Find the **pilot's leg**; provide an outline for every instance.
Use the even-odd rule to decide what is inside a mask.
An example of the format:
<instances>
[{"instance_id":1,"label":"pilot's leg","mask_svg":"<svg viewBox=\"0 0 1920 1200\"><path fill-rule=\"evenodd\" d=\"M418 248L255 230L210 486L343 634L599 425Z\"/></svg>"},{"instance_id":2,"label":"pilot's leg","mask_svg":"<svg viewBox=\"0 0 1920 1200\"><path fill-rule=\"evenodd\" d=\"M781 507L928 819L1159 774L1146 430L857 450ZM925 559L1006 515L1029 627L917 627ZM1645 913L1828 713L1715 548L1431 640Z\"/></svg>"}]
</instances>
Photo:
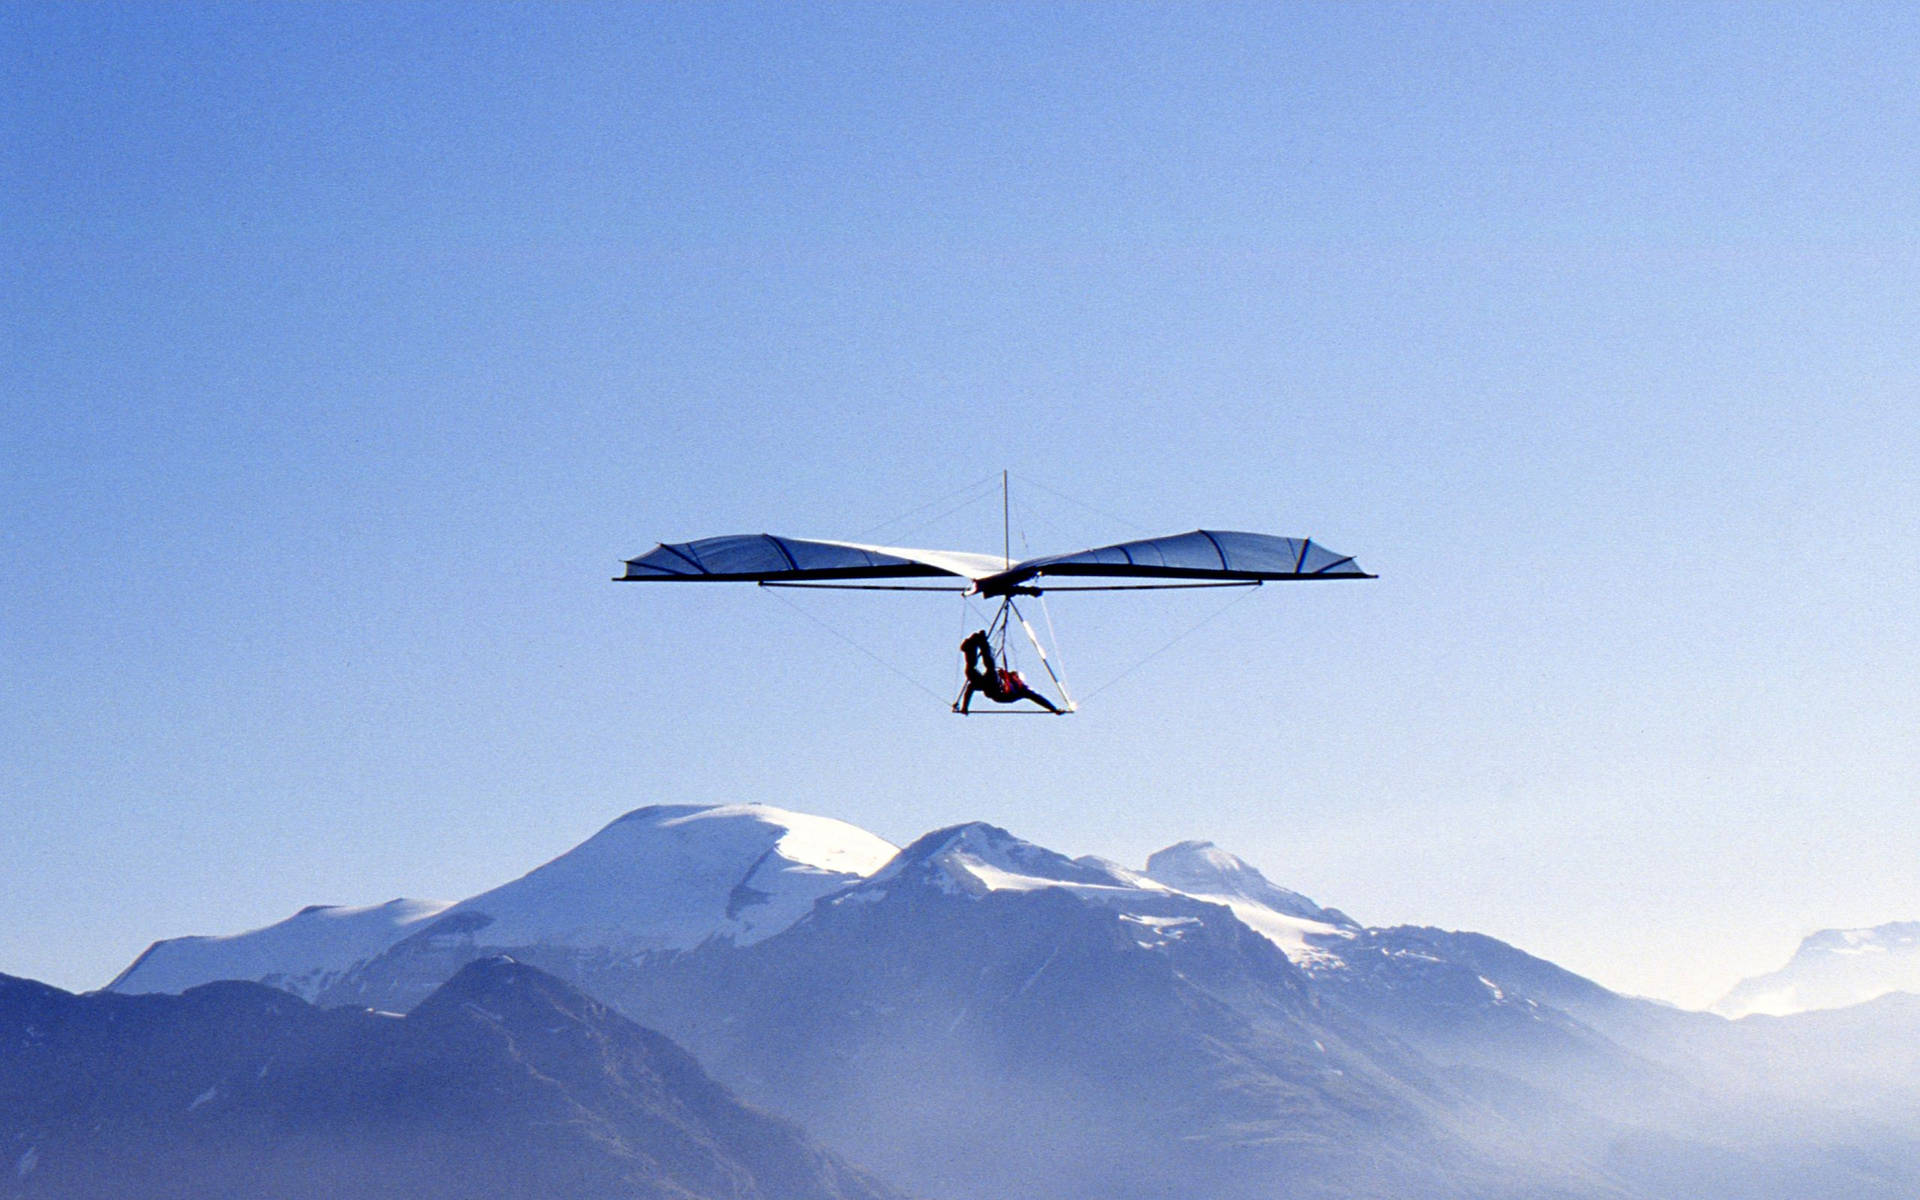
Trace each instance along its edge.
<instances>
[{"instance_id":1,"label":"pilot's leg","mask_svg":"<svg viewBox=\"0 0 1920 1200\"><path fill-rule=\"evenodd\" d=\"M1030 687L1021 687L1009 700L1026 699L1040 705L1050 712L1058 714L1060 710L1047 698Z\"/></svg>"}]
</instances>

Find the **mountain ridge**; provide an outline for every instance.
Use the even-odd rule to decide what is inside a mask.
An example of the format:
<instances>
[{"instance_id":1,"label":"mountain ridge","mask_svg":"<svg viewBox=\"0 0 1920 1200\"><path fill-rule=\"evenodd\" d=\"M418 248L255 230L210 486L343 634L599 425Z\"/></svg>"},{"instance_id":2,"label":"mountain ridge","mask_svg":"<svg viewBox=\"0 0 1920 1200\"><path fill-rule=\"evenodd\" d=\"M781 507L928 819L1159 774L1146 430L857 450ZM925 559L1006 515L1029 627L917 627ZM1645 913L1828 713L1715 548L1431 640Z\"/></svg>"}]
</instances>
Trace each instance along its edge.
<instances>
[{"instance_id":1,"label":"mountain ridge","mask_svg":"<svg viewBox=\"0 0 1920 1200\"><path fill-rule=\"evenodd\" d=\"M761 805L684 805L646 805L614 819L585 841L525 875L458 902L402 900L361 908L309 905L282 922L232 935L171 938L155 942L105 987L115 992L176 991L216 978L246 978L284 988L310 1000L329 993L339 981L399 943L424 934L428 940L470 936L488 927L508 944L550 943L638 952L689 947L712 935L748 941L771 934L801 916L814 899L868 874L896 852L891 844L843 822Z\"/></svg>"},{"instance_id":2,"label":"mountain ridge","mask_svg":"<svg viewBox=\"0 0 1920 1200\"><path fill-rule=\"evenodd\" d=\"M226 980L167 995L72 994L24 980L0 978L0 1146L12 1147L10 1194L31 1200L93 1200L113 1194L152 1197L267 1196L291 1200L349 1195L361 1200L505 1200L532 1195L594 1200L898 1200L898 1195L818 1147L789 1123L743 1106L670 1039L635 1024L563 982L507 957L471 962L407 1016L317 1007L265 985Z\"/></svg>"},{"instance_id":3,"label":"mountain ridge","mask_svg":"<svg viewBox=\"0 0 1920 1200\"><path fill-rule=\"evenodd\" d=\"M316 998L323 1004L413 1012L470 962L504 953L547 972L680 1043L747 1100L800 1122L829 1145L936 1200L1147 1200L1192 1193L1219 1200L1396 1195L1656 1200L1682 1193L1708 1200L1904 1199L1920 1186L1920 1171L1901 1173L1916 1087L1898 1072L1861 1063L1863 1038L1903 1036L1916 1014L1892 1004L1857 1022L1749 1026L1624 996L1488 936L1416 926L1368 927L1271 882L1255 868L1209 842L1175 843L1138 870L1092 857L1071 858L979 820L933 830L886 856L865 837L834 833L825 849L866 846L856 864L789 846L784 822L816 820L761 806L652 806L627 815L552 864L452 907L334 979ZM598 937L577 914L633 911L632 895L606 902L605 889L636 878L659 897L649 937ZM1837 1084L1811 1100L1771 1063L1788 1061ZM567 885L595 855L608 858L577 902ZM777 921L747 924L769 910L761 880L787 899ZM654 935L692 913L694 934ZM1868 1101L1846 1110L1844 1080ZM1866 1167L1845 1147L1874 1147ZM691 872L697 889L670 886Z\"/></svg>"},{"instance_id":4,"label":"mountain ridge","mask_svg":"<svg viewBox=\"0 0 1920 1200\"><path fill-rule=\"evenodd\" d=\"M1775 971L1742 980L1711 1006L1711 1011L1734 1019L1756 1014L1774 1016L1845 1007L1870 1001L1891 993L1920 994L1920 920L1865 927L1824 929L1805 937L1787 963Z\"/></svg>"}]
</instances>

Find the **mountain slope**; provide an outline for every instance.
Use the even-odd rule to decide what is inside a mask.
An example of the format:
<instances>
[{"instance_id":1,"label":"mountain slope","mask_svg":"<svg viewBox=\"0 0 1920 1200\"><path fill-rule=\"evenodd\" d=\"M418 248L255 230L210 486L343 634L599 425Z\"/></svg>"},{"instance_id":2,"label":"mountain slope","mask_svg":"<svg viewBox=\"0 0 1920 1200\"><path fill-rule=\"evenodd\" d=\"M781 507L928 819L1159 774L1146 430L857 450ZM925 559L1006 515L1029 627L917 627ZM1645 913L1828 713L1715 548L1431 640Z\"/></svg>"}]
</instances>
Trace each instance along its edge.
<instances>
[{"instance_id":1,"label":"mountain slope","mask_svg":"<svg viewBox=\"0 0 1920 1200\"><path fill-rule=\"evenodd\" d=\"M381 905L352 908L320 905L310 906L282 922L244 933L224 936L187 936L156 942L108 985L108 990L125 993L178 992L215 980L241 979L257 981L312 1000L345 973L371 959L451 906L449 902L397 899Z\"/></svg>"},{"instance_id":2,"label":"mountain slope","mask_svg":"<svg viewBox=\"0 0 1920 1200\"><path fill-rule=\"evenodd\" d=\"M590 981L594 991L682 1039L756 1100L800 1118L825 1139L930 1196L1037 1200L1168 1197L1614 1195L1602 1180L1532 1159L1497 1117L1445 1085L1416 1054L1314 998L1307 975L1227 908L1028 844L994 827L974 824L926 834L871 879L823 901L806 920L756 946L719 945L607 969Z\"/></svg>"},{"instance_id":3,"label":"mountain slope","mask_svg":"<svg viewBox=\"0 0 1920 1200\"><path fill-rule=\"evenodd\" d=\"M444 917L484 921L486 942L500 946L545 944L633 953L690 948L713 936L746 945L778 932L805 914L817 898L875 872L894 856L896 847L845 822L760 805L646 807L619 818L586 842L521 878L453 906Z\"/></svg>"},{"instance_id":4,"label":"mountain slope","mask_svg":"<svg viewBox=\"0 0 1920 1200\"><path fill-rule=\"evenodd\" d=\"M277 986L322 1003L371 1003L381 1007L409 1008L466 962L494 953L533 947L532 959L579 954L624 956L690 948L714 936L746 944L778 932L806 913L815 899L869 875L894 856L894 846L844 822L760 805L650 806L624 815L572 850L516 880L455 904L403 900L368 909L311 908L275 926L222 938L190 937L158 942L108 986L113 992L174 992L219 979L246 979ZM402 996L363 983L368 963L398 946L400 957L438 965L413 972L414 985Z\"/></svg>"},{"instance_id":5,"label":"mountain slope","mask_svg":"<svg viewBox=\"0 0 1920 1200\"><path fill-rule=\"evenodd\" d=\"M1873 1040L1909 1036L1907 1008L1883 1004L1858 1021L1737 1023L1622 996L1487 936L1419 927L1369 928L1276 884L1211 843L1182 843L1152 856L1143 872L1094 858L1072 859L977 822L931 833L898 852L848 826L755 806L643 808L530 875L442 912L321 988L320 1002L412 1010L469 962L501 951L551 972L691 1047L722 1081L936 1200L1127 1200L1178 1194L1229 1200L1387 1195L1735 1200L1903 1200L1920 1189L1920 1139L1908 1084ZM281 961L285 977L311 968Z\"/></svg>"},{"instance_id":6,"label":"mountain slope","mask_svg":"<svg viewBox=\"0 0 1920 1200\"><path fill-rule=\"evenodd\" d=\"M359 1200L488 1200L532 1196L653 1200L879 1200L892 1194L819 1149L782 1121L743 1107L678 1047L532 968L502 958L472 963L406 1018L352 1010L321 1010L258 984L220 982L174 996L73 995L0 976L0 1143L10 1148L10 1193L24 1198L173 1197L355 1197Z\"/></svg>"}]
</instances>

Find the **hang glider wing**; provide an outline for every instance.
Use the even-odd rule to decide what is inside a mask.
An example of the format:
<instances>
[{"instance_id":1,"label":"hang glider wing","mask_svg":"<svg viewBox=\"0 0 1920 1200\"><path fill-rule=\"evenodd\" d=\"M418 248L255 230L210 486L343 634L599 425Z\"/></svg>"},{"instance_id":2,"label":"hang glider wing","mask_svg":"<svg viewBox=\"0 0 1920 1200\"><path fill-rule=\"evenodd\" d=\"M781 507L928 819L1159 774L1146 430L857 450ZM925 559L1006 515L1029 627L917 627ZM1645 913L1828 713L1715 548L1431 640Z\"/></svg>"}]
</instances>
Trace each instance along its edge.
<instances>
[{"instance_id":1,"label":"hang glider wing","mask_svg":"<svg viewBox=\"0 0 1920 1200\"><path fill-rule=\"evenodd\" d=\"M615 581L734 582L783 583L850 581L945 577L970 582L1006 570L1006 562L997 556L958 552L863 545L857 543L789 538L763 534L717 536L685 543L663 544L626 563L626 574Z\"/></svg>"},{"instance_id":2,"label":"hang glider wing","mask_svg":"<svg viewBox=\"0 0 1920 1200\"><path fill-rule=\"evenodd\" d=\"M1020 587L1035 587L1042 578L1087 577L1168 581L1159 586L1206 582L1249 582L1376 578L1363 571L1352 557L1340 555L1309 540L1243 532L1197 530L1186 533L1126 542L1063 555L1031 559L976 581L980 594L1001 595Z\"/></svg>"}]
</instances>

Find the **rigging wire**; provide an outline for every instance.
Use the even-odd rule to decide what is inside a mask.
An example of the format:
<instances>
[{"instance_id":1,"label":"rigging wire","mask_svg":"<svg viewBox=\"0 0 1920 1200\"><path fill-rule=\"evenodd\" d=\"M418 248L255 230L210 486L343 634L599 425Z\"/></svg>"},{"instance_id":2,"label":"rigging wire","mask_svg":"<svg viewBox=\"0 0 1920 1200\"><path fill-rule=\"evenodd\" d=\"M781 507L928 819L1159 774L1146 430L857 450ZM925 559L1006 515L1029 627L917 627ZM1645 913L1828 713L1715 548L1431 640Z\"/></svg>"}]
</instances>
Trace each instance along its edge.
<instances>
[{"instance_id":1,"label":"rigging wire","mask_svg":"<svg viewBox=\"0 0 1920 1200\"><path fill-rule=\"evenodd\" d=\"M1228 611L1246 600L1257 589L1247 588L1232 600L1219 607L1210 615L1180 633L1161 646L1088 692L1085 698L1088 702L1119 682L1183 640L1212 623Z\"/></svg>"},{"instance_id":2,"label":"rigging wire","mask_svg":"<svg viewBox=\"0 0 1920 1200\"><path fill-rule=\"evenodd\" d=\"M961 591L961 642L962 646L973 630L978 629L984 632L991 628L991 619L984 618L972 595ZM965 662L963 657L956 656L954 662L955 699L953 704L958 705L965 684Z\"/></svg>"},{"instance_id":3,"label":"rigging wire","mask_svg":"<svg viewBox=\"0 0 1920 1200\"><path fill-rule=\"evenodd\" d=\"M1132 522L1044 484L1023 474L1019 477L1023 482L1059 499L1075 505L1087 511L1141 534L1151 534L1148 530Z\"/></svg>"},{"instance_id":4,"label":"rigging wire","mask_svg":"<svg viewBox=\"0 0 1920 1200\"><path fill-rule=\"evenodd\" d=\"M960 644L964 644L971 631L970 627L973 623L972 602L963 591L960 595L961 602L960 611ZM965 685L965 664L962 657L956 655L952 674L954 697L953 703L957 706Z\"/></svg>"},{"instance_id":5,"label":"rigging wire","mask_svg":"<svg viewBox=\"0 0 1920 1200\"><path fill-rule=\"evenodd\" d=\"M964 495L968 497L957 505L918 524L900 531L893 536L904 537L986 498L987 493L969 495L999 481L998 474L981 479L900 513L854 534L851 540L858 540L909 519L932 508L952 501L954 497Z\"/></svg>"},{"instance_id":6,"label":"rigging wire","mask_svg":"<svg viewBox=\"0 0 1920 1200\"><path fill-rule=\"evenodd\" d=\"M1022 520L1036 521L1046 534L1057 539L1063 544L1071 544L1076 532L1048 517L1043 510L1037 506L1029 506L1022 509ZM1026 556L1031 557L1033 553L1031 546L1027 543L1024 528L1020 534Z\"/></svg>"},{"instance_id":7,"label":"rigging wire","mask_svg":"<svg viewBox=\"0 0 1920 1200\"><path fill-rule=\"evenodd\" d=\"M1000 666L1016 670L1018 665L1010 660L1008 649L1008 612L1012 604L1011 595L1003 599L988 627L989 639L993 638L997 632L998 641L995 647Z\"/></svg>"},{"instance_id":8,"label":"rigging wire","mask_svg":"<svg viewBox=\"0 0 1920 1200\"><path fill-rule=\"evenodd\" d=\"M790 609L829 632L837 639L864 655L911 684L916 688L937 700L942 698L922 682L868 648L855 641L824 620L806 610L776 590L773 595Z\"/></svg>"},{"instance_id":9,"label":"rigging wire","mask_svg":"<svg viewBox=\"0 0 1920 1200\"><path fill-rule=\"evenodd\" d=\"M891 536L897 539L904 539L954 514L975 506L988 497L983 494L964 501L911 527L902 529Z\"/></svg>"}]
</instances>

